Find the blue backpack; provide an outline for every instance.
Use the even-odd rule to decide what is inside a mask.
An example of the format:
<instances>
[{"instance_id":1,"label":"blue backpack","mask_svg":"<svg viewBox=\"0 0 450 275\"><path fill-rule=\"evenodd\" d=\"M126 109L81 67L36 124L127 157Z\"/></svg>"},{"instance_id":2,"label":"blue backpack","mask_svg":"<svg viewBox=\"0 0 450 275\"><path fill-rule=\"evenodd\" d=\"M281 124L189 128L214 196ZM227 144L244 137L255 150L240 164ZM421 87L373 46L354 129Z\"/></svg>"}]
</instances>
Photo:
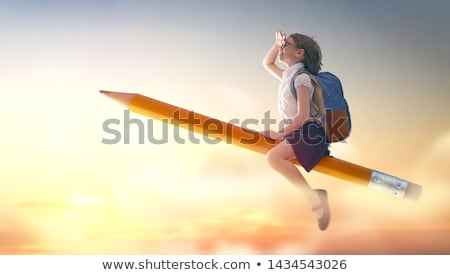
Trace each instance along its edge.
<instances>
[{"instance_id":1,"label":"blue backpack","mask_svg":"<svg viewBox=\"0 0 450 275\"><path fill-rule=\"evenodd\" d=\"M302 73L308 73L310 76L315 89L314 93L322 91L323 103L326 112L325 121L328 142L338 142L343 140L350 135L351 127L351 122L349 108L343 93L341 82L337 76L329 72L322 72L313 75L306 71L300 70L293 76L291 84L291 90L295 98L297 99L297 95L295 85L295 78Z\"/></svg>"}]
</instances>

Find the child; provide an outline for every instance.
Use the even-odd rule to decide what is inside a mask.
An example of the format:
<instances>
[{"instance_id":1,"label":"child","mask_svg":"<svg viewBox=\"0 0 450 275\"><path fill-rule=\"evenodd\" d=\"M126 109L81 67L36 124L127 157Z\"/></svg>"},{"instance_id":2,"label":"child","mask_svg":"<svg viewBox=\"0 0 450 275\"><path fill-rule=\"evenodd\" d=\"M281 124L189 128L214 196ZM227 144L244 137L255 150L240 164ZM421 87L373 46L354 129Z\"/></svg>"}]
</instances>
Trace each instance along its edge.
<instances>
[{"instance_id":1,"label":"child","mask_svg":"<svg viewBox=\"0 0 450 275\"><path fill-rule=\"evenodd\" d=\"M272 75L281 81L278 91L278 101L279 111L283 119L287 123L282 131L276 132L271 130L267 133L272 139L283 140L269 151L266 156L269 165L302 191L312 210L317 220L320 230L324 230L328 227L330 219L330 212L328 204L327 191L320 189L312 189L300 172L290 160L295 157L308 173L324 156L329 154L325 133L321 120L325 112L322 100L318 100L323 97L319 92L315 93L311 78L308 73L317 74L321 68L321 51L319 45L311 38L302 34L292 34L287 37L282 31L275 31L275 42L264 58L263 65ZM309 72L300 74L295 77L295 87L297 98L292 94L291 87L292 78L300 70ZM278 54L279 61L289 67L285 70L281 69L275 63Z\"/></svg>"}]
</instances>

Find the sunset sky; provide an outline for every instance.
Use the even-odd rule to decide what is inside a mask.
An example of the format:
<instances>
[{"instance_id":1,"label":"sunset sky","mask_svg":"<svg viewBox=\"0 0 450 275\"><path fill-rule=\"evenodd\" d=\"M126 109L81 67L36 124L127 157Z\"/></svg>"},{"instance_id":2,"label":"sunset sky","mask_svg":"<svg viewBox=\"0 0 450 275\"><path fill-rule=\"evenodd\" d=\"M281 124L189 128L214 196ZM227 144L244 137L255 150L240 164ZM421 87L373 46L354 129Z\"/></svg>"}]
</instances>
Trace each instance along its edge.
<instances>
[{"instance_id":1,"label":"sunset sky","mask_svg":"<svg viewBox=\"0 0 450 275\"><path fill-rule=\"evenodd\" d=\"M0 0L0 93L1 164L0 183L0 254L362 254L450 254L450 113L450 16L450 2L442 0L420 1L288 1L224 0L112 1ZM138 143L137 128L132 128L130 144L103 145L102 138L111 138L101 127L106 119L124 120L124 107L98 93L100 89L138 93L222 120L254 118L260 120L268 109L277 120L277 81L262 68L262 59L272 44L277 28L289 33L300 32L313 36L322 47L324 70L335 72L341 79L352 116L353 130L346 143L332 144L332 156L405 179L424 186L422 198L417 202L396 198L365 187L314 172L302 172L314 188L324 188L329 191L332 219L329 230L320 232L301 194L266 164L264 156L227 144L176 144L171 136L166 144ZM154 135L161 134L162 124L154 121ZM148 118L131 113L132 117L146 122ZM181 129L179 134L187 139L189 134ZM260 123L252 129L263 130ZM175 128L168 126L170 135Z\"/></svg>"}]
</instances>

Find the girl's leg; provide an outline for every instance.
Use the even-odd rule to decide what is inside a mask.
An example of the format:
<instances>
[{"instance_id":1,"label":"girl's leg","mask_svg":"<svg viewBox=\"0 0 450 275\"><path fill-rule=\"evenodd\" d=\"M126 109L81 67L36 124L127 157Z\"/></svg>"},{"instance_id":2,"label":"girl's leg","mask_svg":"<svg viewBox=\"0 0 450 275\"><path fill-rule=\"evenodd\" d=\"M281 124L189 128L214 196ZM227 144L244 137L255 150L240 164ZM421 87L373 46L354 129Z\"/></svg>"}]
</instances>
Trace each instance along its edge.
<instances>
[{"instance_id":1,"label":"girl's leg","mask_svg":"<svg viewBox=\"0 0 450 275\"><path fill-rule=\"evenodd\" d=\"M267 161L272 168L278 172L294 185L300 189L307 199L314 196L314 192L300 172L290 160L296 157L293 149L291 145L287 141L283 141L277 145L268 152L266 156Z\"/></svg>"},{"instance_id":2,"label":"girl's leg","mask_svg":"<svg viewBox=\"0 0 450 275\"><path fill-rule=\"evenodd\" d=\"M319 192L312 189L295 165L290 160L296 157L291 144L284 140L269 151L266 156L267 161L272 168L278 172L294 185L300 189L311 207L316 217L319 221L319 227L324 230L320 224L325 222L328 226L329 214L328 205L327 201L322 201L327 198L322 195L324 189ZM328 217L324 217L326 214Z\"/></svg>"}]
</instances>

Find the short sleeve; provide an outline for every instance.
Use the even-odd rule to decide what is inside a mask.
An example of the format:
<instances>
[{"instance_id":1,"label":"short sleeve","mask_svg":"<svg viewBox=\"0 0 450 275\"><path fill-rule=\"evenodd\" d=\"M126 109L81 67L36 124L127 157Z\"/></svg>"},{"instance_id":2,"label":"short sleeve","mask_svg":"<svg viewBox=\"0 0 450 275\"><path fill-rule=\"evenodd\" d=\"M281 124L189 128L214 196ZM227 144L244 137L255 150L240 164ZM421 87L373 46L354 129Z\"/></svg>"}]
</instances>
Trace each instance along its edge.
<instances>
[{"instance_id":1,"label":"short sleeve","mask_svg":"<svg viewBox=\"0 0 450 275\"><path fill-rule=\"evenodd\" d=\"M303 74L298 75L295 80L295 87L302 86L304 86L308 88L310 92L310 96L311 98L314 91L314 87L313 87L311 79L309 75L305 73L301 73Z\"/></svg>"},{"instance_id":2,"label":"short sleeve","mask_svg":"<svg viewBox=\"0 0 450 275\"><path fill-rule=\"evenodd\" d=\"M301 73L303 74L298 75L295 80L295 87L302 86L302 85L308 87L311 91L313 87L312 85L311 80L311 79L309 75L305 73Z\"/></svg>"}]
</instances>

